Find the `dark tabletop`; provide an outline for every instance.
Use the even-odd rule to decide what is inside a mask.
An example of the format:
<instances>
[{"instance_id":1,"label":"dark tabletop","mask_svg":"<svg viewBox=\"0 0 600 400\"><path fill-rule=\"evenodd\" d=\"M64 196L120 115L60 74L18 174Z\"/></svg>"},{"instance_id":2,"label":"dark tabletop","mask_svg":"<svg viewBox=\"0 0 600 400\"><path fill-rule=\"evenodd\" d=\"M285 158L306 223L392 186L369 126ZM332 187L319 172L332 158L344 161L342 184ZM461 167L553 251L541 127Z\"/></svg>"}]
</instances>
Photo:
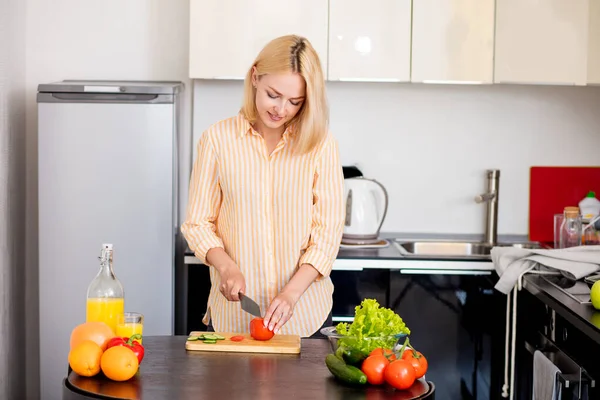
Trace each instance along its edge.
<instances>
[{"instance_id":1,"label":"dark tabletop","mask_svg":"<svg viewBox=\"0 0 600 400\"><path fill-rule=\"evenodd\" d=\"M302 339L300 355L228 353L185 351L186 336L144 337L145 357L136 376L127 382L113 382L100 375L92 378L83 378L71 371L65 382L65 399L117 398L150 400L159 399L197 400L206 399L312 399L350 400L411 399L417 398L410 391L397 391L392 388L363 386L358 388L343 385L332 377L324 362L325 356L332 351L326 339ZM422 380L412 386L415 392L425 392L429 384ZM90 395L90 393L101 394L105 396Z\"/></svg>"},{"instance_id":2,"label":"dark tabletop","mask_svg":"<svg viewBox=\"0 0 600 400\"><path fill-rule=\"evenodd\" d=\"M594 309L591 304L582 304L576 301L569 296L558 289L548 282L542 277L538 275L526 275L524 278L524 288L550 307L572 324L583 333L598 343L600 343L600 311Z\"/></svg>"}]
</instances>

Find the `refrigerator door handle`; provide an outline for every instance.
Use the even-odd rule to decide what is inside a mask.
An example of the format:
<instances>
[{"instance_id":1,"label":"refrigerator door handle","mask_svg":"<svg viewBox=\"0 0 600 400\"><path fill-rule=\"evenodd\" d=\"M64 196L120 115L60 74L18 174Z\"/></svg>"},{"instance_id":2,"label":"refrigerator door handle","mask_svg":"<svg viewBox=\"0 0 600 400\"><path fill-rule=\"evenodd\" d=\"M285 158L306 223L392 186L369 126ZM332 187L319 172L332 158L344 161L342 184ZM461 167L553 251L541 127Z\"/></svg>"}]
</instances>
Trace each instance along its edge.
<instances>
[{"instance_id":1,"label":"refrigerator door handle","mask_svg":"<svg viewBox=\"0 0 600 400\"><path fill-rule=\"evenodd\" d=\"M63 93L57 92L55 93L38 93L37 100L40 103L67 103L71 102L84 103L88 102L99 103L136 103L159 104L172 104L174 101L174 95L156 94L129 94L107 93Z\"/></svg>"}]
</instances>

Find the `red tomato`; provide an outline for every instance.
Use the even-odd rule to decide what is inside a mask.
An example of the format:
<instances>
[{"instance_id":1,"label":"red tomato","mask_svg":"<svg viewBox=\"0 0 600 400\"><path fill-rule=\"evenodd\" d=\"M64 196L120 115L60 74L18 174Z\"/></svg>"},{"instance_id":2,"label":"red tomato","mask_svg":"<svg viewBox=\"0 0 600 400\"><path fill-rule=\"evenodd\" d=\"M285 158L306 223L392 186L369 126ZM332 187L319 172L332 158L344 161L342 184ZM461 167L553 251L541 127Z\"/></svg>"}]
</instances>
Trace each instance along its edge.
<instances>
[{"instance_id":1,"label":"red tomato","mask_svg":"<svg viewBox=\"0 0 600 400\"><path fill-rule=\"evenodd\" d=\"M250 323L250 331L251 337L257 340L270 340L274 336L274 332L270 331L267 327L264 326L263 318L258 317L253 319Z\"/></svg>"},{"instance_id":2,"label":"red tomato","mask_svg":"<svg viewBox=\"0 0 600 400\"><path fill-rule=\"evenodd\" d=\"M368 382L373 385L380 385L384 383L384 373L386 368L390 363L388 359L383 355L379 355L375 354L367 357L363 362L361 368L362 372L366 375Z\"/></svg>"},{"instance_id":3,"label":"red tomato","mask_svg":"<svg viewBox=\"0 0 600 400\"><path fill-rule=\"evenodd\" d=\"M384 377L386 382L391 386L397 389L403 390L411 387L416 379L415 374L415 370L411 364L407 361L403 359L400 359L395 361L391 362L385 370Z\"/></svg>"},{"instance_id":4,"label":"red tomato","mask_svg":"<svg viewBox=\"0 0 600 400\"><path fill-rule=\"evenodd\" d=\"M236 336L232 336L230 339L230 340L239 342L240 340L241 342L244 338L244 336L238 335Z\"/></svg>"},{"instance_id":5,"label":"red tomato","mask_svg":"<svg viewBox=\"0 0 600 400\"><path fill-rule=\"evenodd\" d=\"M428 368L428 363L426 358L420 352L410 349L406 349L403 354L402 358L410 363L414 367L415 371L415 375L416 379L418 379L425 375Z\"/></svg>"},{"instance_id":6,"label":"red tomato","mask_svg":"<svg viewBox=\"0 0 600 400\"><path fill-rule=\"evenodd\" d=\"M373 350L372 350L370 354L368 355L382 355L386 356L389 361L393 361L397 359L397 358L394 352L390 349L377 348Z\"/></svg>"}]
</instances>

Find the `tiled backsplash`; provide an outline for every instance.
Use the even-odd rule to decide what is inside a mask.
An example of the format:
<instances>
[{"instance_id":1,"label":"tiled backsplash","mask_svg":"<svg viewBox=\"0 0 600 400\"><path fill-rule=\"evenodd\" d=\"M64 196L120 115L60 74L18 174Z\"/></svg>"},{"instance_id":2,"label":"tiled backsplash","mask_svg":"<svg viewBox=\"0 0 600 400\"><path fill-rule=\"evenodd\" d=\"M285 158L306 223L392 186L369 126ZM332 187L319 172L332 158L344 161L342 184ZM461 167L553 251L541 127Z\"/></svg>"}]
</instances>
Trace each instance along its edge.
<instances>
[{"instance_id":1,"label":"tiled backsplash","mask_svg":"<svg viewBox=\"0 0 600 400\"><path fill-rule=\"evenodd\" d=\"M327 83L331 112L331 129L339 140L343 163L347 165L357 163L365 175L379 180L389 191L390 207L382 230L408 232L483 233L484 227L485 205L474 203L474 197L485 190L485 169L501 169L498 233L528 234L529 168L533 165L600 165L600 88L590 87L431 85L376 83ZM242 81L196 81L194 89L194 158L196 141L201 133L209 124L237 112L241 103Z\"/></svg>"}]
</instances>

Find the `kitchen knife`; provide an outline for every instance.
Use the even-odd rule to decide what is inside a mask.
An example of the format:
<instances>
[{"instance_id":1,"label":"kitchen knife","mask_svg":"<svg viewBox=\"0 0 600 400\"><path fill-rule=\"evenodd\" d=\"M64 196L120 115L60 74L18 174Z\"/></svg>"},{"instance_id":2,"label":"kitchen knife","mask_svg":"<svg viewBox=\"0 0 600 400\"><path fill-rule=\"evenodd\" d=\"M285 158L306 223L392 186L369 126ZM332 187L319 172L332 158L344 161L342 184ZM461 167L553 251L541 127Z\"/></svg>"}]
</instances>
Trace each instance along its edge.
<instances>
[{"instance_id":1,"label":"kitchen knife","mask_svg":"<svg viewBox=\"0 0 600 400\"><path fill-rule=\"evenodd\" d=\"M241 306L243 310L253 315L258 317L262 317L260 308L259 306L254 300L247 296L242 293L239 293L240 300L241 302Z\"/></svg>"}]
</instances>

